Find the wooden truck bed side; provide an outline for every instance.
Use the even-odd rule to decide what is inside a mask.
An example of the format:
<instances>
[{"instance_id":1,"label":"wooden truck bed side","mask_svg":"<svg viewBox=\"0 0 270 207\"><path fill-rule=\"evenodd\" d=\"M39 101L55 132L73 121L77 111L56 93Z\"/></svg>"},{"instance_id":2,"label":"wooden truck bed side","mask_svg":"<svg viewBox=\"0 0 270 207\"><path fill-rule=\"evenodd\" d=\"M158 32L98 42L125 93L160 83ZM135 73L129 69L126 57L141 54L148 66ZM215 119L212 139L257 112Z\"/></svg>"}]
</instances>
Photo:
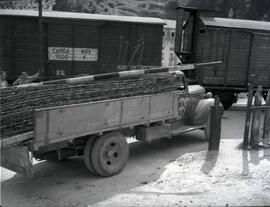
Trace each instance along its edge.
<instances>
[{"instance_id":1,"label":"wooden truck bed side","mask_svg":"<svg viewBox=\"0 0 270 207\"><path fill-rule=\"evenodd\" d=\"M153 122L164 121L173 118L177 118L179 114L178 103L179 92L174 92L172 93L166 93L133 97L118 99L97 102L49 108L37 110L35 116L34 139L34 149L37 150L41 146L92 134L102 133L106 131L114 130L129 127L133 127L138 125L149 124ZM181 98L188 98L188 93L181 93Z\"/></svg>"},{"instance_id":2,"label":"wooden truck bed side","mask_svg":"<svg viewBox=\"0 0 270 207\"><path fill-rule=\"evenodd\" d=\"M32 132L27 132L29 133L25 133L10 137L9 137L2 139L1 140L1 148L7 147L13 145L13 144L17 144L25 141L33 139L34 133Z\"/></svg>"}]
</instances>

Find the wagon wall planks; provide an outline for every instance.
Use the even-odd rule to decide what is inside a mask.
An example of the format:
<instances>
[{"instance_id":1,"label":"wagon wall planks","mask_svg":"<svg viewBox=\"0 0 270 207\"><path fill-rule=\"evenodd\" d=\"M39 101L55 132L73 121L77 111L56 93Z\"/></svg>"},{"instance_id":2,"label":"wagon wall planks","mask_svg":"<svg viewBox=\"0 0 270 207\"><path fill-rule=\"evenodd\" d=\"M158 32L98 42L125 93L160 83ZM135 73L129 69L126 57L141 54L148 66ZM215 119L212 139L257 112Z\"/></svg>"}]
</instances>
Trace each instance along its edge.
<instances>
[{"instance_id":1,"label":"wagon wall planks","mask_svg":"<svg viewBox=\"0 0 270 207\"><path fill-rule=\"evenodd\" d=\"M270 88L270 72L269 74L270 58L269 52L270 44L270 33L261 33L261 31L257 31L241 29L214 27L205 27L206 31L204 32L201 25L197 29L197 37L196 58L195 62L224 61L219 67L207 67L203 70L199 72L199 79L204 85L220 86L245 87L250 73L255 74L258 80L254 84L258 86L260 84L266 88Z\"/></svg>"},{"instance_id":2,"label":"wagon wall planks","mask_svg":"<svg viewBox=\"0 0 270 207\"><path fill-rule=\"evenodd\" d=\"M25 71L31 74L36 72L39 66L39 62L38 60L39 56L38 37L38 29L36 25L37 24L37 20L29 18L11 18L1 17L1 69L7 72L8 79L16 79L20 72Z\"/></svg>"},{"instance_id":3,"label":"wagon wall planks","mask_svg":"<svg viewBox=\"0 0 270 207\"><path fill-rule=\"evenodd\" d=\"M251 73L256 75L256 80L254 81L254 85L256 86L261 85L265 87L270 88L270 53L269 55L270 47L270 34L256 33L254 33L254 37L253 41L251 57Z\"/></svg>"},{"instance_id":4,"label":"wagon wall planks","mask_svg":"<svg viewBox=\"0 0 270 207\"><path fill-rule=\"evenodd\" d=\"M50 18L44 17L44 61L45 73L40 76L46 79L50 79L72 77L80 75L114 72L118 70L117 63L117 59L119 54L120 36L124 36L128 46L127 56L123 58L123 64L127 64L133 53L139 38L143 35L145 39L142 49L135 56L131 64L134 65L161 66L162 38L163 25L159 24L128 22L111 22L100 20ZM38 20L36 17L14 16L0 16L1 26L1 69L6 70L9 78L14 81L22 70L31 74L35 73L39 67L39 45ZM122 52L121 57L125 54Z\"/></svg>"}]
</instances>

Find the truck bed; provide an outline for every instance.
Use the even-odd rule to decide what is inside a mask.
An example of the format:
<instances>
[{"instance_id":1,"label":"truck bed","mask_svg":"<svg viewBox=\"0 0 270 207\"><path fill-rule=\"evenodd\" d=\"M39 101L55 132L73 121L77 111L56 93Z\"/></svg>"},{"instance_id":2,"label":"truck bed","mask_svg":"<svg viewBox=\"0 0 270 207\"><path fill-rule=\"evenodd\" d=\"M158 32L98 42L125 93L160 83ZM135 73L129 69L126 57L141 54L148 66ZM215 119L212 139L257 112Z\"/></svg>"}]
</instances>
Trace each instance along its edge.
<instances>
[{"instance_id":1,"label":"truck bed","mask_svg":"<svg viewBox=\"0 0 270 207\"><path fill-rule=\"evenodd\" d=\"M172 92L168 93L164 93L133 97L102 101L90 103L40 109L35 111L34 148L37 149L42 146L92 134L99 134L108 131L141 125L146 125L155 122L159 122L178 117L178 104L179 92ZM182 99L188 98L188 93L180 95Z\"/></svg>"},{"instance_id":2,"label":"truck bed","mask_svg":"<svg viewBox=\"0 0 270 207\"><path fill-rule=\"evenodd\" d=\"M163 93L140 96L129 97L95 102L54 107L39 109L35 110L34 123L34 130L30 132L8 137L1 139L1 147L6 147L10 145L19 144L25 141L32 141L36 150L41 146L59 142L91 134L97 134L112 130L119 129L141 125L149 125L150 123L163 121L179 117L178 108L178 101L180 93L176 90L175 92ZM181 93L181 98L188 100L188 93Z\"/></svg>"},{"instance_id":3,"label":"truck bed","mask_svg":"<svg viewBox=\"0 0 270 207\"><path fill-rule=\"evenodd\" d=\"M105 80L85 82L77 84L69 84L65 83L46 85L46 82L42 85L35 87L13 87L1 89L0 97L1 103L1 139L33 131L34 129L34 110L44 108L54 107L77 104L108 100L142 95L155 94L167 92L171 92L177 89L177 83L172 75L145 75L145 76L126 78L118 78Z\"/></svg>"}]
</instances>

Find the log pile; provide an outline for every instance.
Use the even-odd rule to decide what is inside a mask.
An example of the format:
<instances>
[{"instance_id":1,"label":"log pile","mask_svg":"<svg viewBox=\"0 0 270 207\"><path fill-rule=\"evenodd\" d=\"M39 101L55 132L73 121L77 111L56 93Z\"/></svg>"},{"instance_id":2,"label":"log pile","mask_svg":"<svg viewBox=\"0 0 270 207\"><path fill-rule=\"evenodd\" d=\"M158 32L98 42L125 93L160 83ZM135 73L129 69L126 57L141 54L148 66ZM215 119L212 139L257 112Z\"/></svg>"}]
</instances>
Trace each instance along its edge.
<instances>
[{"instance_id":1,"label":"log pile","mask_svg":"<svg viewBox=\"0 0 270 207\"><path fill-rule=\"evenodd\" d=\"M62 82L34 87L23 87L21 88L13 87L1 89L1 139L19 134L28 132L33 130L34 118L34 110L36 109L59 106L74 104L85 103L104 100L150 94L169 92L177 90L178 84L176 80L173 76L165 75L144 75L144 76L128 78L116 78L72 85Z\"/></svg>"}]
</instances>

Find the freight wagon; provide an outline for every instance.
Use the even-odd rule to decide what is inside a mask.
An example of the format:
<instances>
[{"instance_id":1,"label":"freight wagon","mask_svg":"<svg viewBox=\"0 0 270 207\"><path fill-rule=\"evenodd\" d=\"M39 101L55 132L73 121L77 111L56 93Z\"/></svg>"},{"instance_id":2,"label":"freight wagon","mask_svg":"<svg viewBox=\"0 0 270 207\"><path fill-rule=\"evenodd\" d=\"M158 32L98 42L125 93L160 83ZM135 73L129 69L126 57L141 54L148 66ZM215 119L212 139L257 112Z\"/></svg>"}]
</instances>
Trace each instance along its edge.
<instances>
[{"instance_id":1,"label":"freight wagon","mask_svg":"<svg viewBox=\"0 0 270 207\"><path fill-rule=\"evenodd\" d=\"M214 17L216 9L216 2L205 0L199 1L187 1L181 4L177 11L177 28L175 46L175 53L182 59L183 63L190 63L216 61L222 61L221 65L215 67L211 66L206 67L202 70L193 71L187 74L189 79L194 80L202 85L208 90L220 96L222 102L225 108L229 108L236 99L238 92L247 91L247 87L250 80L251 75L255 74L254 85L262 85L265 89L270 88L270 22L266 22L246 20L222 18L218 18Z\"/></svg>"},{"instance_id":2,"label":"freight wagon","mask_svg":"<svg viewBox=\"0 0 270 207\"><path fill-rule=\"evenodd\" d=\"M44 80L48 80L85 75L100 74L125 70L138 66L161 66L162 41L163 26L165 23L161 19L155 18L129 17L121 16L90 14L66 12L44 11L42 16L43 26L43 70L41 76ZM40 45L39 40L40 36L38 11L25 10L0 10L0 24L1 42L0 50L1 60L0 64L1 70L7 71L7 77L10 82L15 80L22 71L25 71L29 74L35 74L40 67Z\"/></svg>"},{"instance_id":3,"label":"freight wagon","mask_svg":"<svg viewBox=\"0 0 270 207\"><path fill-rule=\"evenodd\" d=\"M1 162L2 166L17 172L23 173L29 176L32 176L32 165L29 152L37 159L46 160L59 160L74 156L83 156L85 164L90 171L105 177L114 175L120 172L123 168L128 159L129 149L126 137L134 137L138 140L150 142L157 139L170 137L194 130L201 129L205 130L207 139L209 135L209 119L210 107L214 104L214 100L210 96L205 97L205 92L204 88L198 85L188 86L185 76L182 72L173 72L166 74L177 80L178 89L169 92L165 92L113 99L77 104L43 108L33 111L34 127L33 131L3 138L1 140L2 157ZM120 72L122 76L131 76L142 74L141 71L131 71L127 72ZM92 78L82 77L80 78L67 79L69 83L84 81Z\"/></svg>"}]
</instances>

